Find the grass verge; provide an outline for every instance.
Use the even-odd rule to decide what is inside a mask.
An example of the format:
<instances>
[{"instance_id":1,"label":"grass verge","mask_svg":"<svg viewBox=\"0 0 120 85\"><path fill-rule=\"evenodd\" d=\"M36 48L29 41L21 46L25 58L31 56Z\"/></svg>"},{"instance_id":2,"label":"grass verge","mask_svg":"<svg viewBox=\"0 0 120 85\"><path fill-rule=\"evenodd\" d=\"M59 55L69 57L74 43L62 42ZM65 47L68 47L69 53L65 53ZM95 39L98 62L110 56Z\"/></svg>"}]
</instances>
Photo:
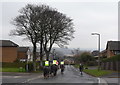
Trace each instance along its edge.
<instances>
[{"instance_id":1,"label":"grass verge","mask_svg":"<svg viewBox=\"0 0 120 85\"><path fill-rule=\"evenodd\" d=\"M79 64L76 64L72 66L76 67L74 68L79 68ZM84 68L88 68L89 67L85 65Z\"/></svg>"},{"instance_id":2,"label":"grass verge","mask_svg":"<svg viewBox=\"0 0 120 85\"><path fill-rule=\"evenodd\" d=\"M114 71L102 70L97 71L99 70L97 69L84 69L84 72L90 75L97 77L103 76L109 74L110 74Z\"/></svg>"},{"instance_id":3,"label":"grass verge","mask_svg":"<svg viewBox=\"0 0 120 85\"><path fill-rule=\"evenodd\" d=\"M0 68L0 72L26 72L24 68L23 69L17 68ZM34 72L33 70L31 73L42 73L44 71L40 70L38 70Z\"/></svg>"},{"instance_id":4,"label":"grass verge","mask_svg":"<svg viewBox=\"0 0 120 85\"><path fill-rule=\"evenodd\" d=\"M0 72L25 72L25 69L23 67L22 69L18 68L0 68Z\"/></svg>"}]
</instances>

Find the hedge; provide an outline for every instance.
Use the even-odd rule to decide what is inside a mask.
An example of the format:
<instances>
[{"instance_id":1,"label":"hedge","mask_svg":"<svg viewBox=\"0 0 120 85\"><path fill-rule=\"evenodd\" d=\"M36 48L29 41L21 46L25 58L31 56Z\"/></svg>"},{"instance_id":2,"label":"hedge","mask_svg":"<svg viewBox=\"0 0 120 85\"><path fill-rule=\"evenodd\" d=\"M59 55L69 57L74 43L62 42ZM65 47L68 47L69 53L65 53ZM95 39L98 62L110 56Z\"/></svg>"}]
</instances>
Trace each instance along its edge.
<instances>
[{"instance_id":1,"label":"hedge","mask_svg":"<svg viewBox=\"0 0 120 85\"><path fill-rule=\"evenodd\" d=\"M18 62L20 63L12 63L2 62L2 67L4 68L8 67L6 68L14 68L25 67L26 63Z\"/></svg>"},{"instance_id":2,"label":"hedge","mask_svg":"<svg viewBox=\"0 0 120 85\"><path fill-rule=\"evenodd\" d=\"M102 62L111 62L120 61L120 55L115 55L117 56L111 56L113 57L103 59Z\"/></svg>"}]
</instances>

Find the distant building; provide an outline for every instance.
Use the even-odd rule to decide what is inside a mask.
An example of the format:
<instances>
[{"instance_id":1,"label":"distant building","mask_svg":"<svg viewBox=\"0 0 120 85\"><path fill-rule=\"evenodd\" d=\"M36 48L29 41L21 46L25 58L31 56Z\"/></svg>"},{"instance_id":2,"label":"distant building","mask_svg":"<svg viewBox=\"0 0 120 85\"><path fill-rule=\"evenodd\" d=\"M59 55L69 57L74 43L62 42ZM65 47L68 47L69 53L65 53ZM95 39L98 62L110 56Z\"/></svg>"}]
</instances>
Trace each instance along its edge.
<instances>
[{"instance_id":1,"label":"distant building","mask_svg":"<svg viewBox=\"0 0 120 85\"><path fill-rule=\"evenodd\" d=\"M1 53L3 54L0 53L0 62L13 62L17 59L18 51L18 45L13 42L9 40L0 40L0 52L3 52Z\"/></svg>"},{"instance_id":2,"label":"distant building","mask_svg":"<svg viewBox=\"0 0 120 85\"><path fill-rule=\"evenodd\" d=\"M112 56L120 54L120 41L108 41L107 44L106 48L107 54L107 58L112 57Z\"/></svg>"},{"instance_id":3,"label":"distant building","mask_svg":"<svg viewBox=\"0 0 120 85\"><path fill-rule=\"evenodd\" d=\"M74 61L75 59L74 55L71 55L69 54L64 56L65 60L65 64L74 64L76 62Z\"/></svg>"},{"instance_id":4,"label":"distant building","mask_svg":"<svg viewBox=\"0 0 120 85\"><path fill-rule=\"evenodd\" d=\"M98 58L99 54L99 51L97 50L95 50L91 53L93 57L94 56L96 58Z\"/></svg>"}]
</instances>

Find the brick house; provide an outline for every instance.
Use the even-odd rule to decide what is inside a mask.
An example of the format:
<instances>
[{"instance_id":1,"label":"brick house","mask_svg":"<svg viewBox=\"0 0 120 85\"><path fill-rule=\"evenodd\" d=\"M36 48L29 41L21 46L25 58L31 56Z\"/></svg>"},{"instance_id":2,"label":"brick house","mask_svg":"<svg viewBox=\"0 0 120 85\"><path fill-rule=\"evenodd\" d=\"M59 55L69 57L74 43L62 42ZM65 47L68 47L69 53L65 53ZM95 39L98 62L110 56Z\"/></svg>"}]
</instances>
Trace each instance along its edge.
<instances>
[{"instance_id":1,"label":"brick house","mask_svg":"<svg viewBox=\"0 0 120 85\"><path fill-rule=\"evenodd\" d=\"M26 61L27 58L28 60L28 53L29 47L19 47L18 50L18 60L22 61Z\"/></svg>"},{"instance_id":2,"label":"brick house","mask_svg":"<svg viewBox=\"0 0 120 85\"><path fill-rule=\"evenodd\" d=\"M104 50L100 52L100 56L103 58L107 58L107 50Z\"/></svg>"},{"instance_id":3,"label":"brick house","mask_svg":"<svg viewBox=\"0 0 120 85\"><path fill-rule=\"evenodd\" d=\"M18 51L18 45L13 42L9 40L0 40L0 53L1 51L0 56L0 62L13 62L17 59Z\"/></svg>"},{"instance_id":4,"label":"brick house","mask_svg":"<svg viewBox=\"0 0 120 85\"><path fill-rule=\"evenodd\" d=\"M120 54L120 41L108 41L107 44L106 49L107 53L106 51L107 58L112 57L112 56Z\"/></svg>"}]
</instances>

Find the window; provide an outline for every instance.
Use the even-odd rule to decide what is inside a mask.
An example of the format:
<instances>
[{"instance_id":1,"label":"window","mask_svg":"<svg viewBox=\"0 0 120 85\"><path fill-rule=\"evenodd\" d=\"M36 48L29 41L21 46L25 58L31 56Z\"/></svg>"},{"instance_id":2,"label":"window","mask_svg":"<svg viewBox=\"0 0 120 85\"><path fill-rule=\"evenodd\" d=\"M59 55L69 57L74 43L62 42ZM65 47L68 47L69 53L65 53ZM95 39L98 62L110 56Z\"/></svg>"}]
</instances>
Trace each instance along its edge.
<instances>
[{"instance_id":1,"label":"window","mask_svg":"<svg viewBox=\"0 0 120 85\"><path fill-rule=\"evenodd\" d=\"M116 55L120 54L120 51L114 51L115 56Z\"/></svg>"}]
</instances>

